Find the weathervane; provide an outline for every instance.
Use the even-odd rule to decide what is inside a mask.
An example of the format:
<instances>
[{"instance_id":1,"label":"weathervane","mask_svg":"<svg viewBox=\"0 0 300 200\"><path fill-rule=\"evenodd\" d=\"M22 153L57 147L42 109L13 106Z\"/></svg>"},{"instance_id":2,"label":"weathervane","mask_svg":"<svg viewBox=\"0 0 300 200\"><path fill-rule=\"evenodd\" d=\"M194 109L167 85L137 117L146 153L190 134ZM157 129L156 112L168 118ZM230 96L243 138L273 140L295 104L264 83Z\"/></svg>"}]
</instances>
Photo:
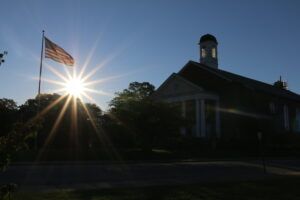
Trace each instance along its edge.
<instances>
[{"instance_id":1,"label":"weathervane","mask_svg":"<svg viewBox=\"0 0 300 200\"><path fill-rule=\"evenodd\" d=\"M3 59L4 55L7 55L9 53L6 51L2 52L4 53L0 53L0 67L1 65L1 64L5 62L4 57Z\"/></svg>"}]
</instances>

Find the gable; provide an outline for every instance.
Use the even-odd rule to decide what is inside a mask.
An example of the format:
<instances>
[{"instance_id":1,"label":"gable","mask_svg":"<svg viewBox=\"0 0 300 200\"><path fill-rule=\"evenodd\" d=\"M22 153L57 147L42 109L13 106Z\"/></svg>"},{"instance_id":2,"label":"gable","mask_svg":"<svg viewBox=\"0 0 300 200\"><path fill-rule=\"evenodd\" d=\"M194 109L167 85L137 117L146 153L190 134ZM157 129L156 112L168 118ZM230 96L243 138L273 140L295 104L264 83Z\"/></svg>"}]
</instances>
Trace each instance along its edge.
<instances>
[{"instance_id":1,"label":"gable","mask_svg":"<svg viewBox=\"0 0 300 200\"><path fill-rule=\"evenodd\" d=\"M187 80L174 73L156 90L155 95L156 98L165 98L183 96L197 94L203 92L203 88L194 84Z\"/></svg>"}]
</instances>

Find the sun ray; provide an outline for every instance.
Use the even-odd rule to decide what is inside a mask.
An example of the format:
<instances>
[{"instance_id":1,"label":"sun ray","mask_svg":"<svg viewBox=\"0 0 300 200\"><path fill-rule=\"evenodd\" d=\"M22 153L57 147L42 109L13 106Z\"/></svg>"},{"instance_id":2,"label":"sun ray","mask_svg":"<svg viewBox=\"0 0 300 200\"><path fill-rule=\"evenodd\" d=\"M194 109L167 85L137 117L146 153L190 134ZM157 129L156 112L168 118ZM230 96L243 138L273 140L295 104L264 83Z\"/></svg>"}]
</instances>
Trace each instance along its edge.
<instances>
[{"instance_id":1,"label":"sun ray","mask_svg":"<svg viewBox=\"0 0 300 200\"><path fill-rule=\"evenodd\" d=\"M64 94L66 95L61 96L49 105L38 114L42 116L43 115L44 115L51 109L66 97L68 95Z\"/></svg>"},{"instance_id":2,"label":"sun ray","mask_svg":"<svg viewBox=\"0 0 300 200\"><path fill-rule=\"evenodd\" d=\"M95 103L93 104L99 104L100 108L106 107L99 102L97 103L96 100L86 93L85 92L81 95L84 97L90 101L90 102Z\"/></svg>"},{"instance_id":3,"label":"sun ray","mask_svg":"<svg viewBox=\"0 0 300 200\"><path fill-rule=\"evenodd\" d=\"M113 97L114 95L110 93L105 92L101 90L96 90L88 88L85 88L85 92L86 91L93 93L102 95L110 97Z\"/></svg>"},{"instance_id":4,"label":"sun ray","mask_svg":"<svg viewBox=\"0 0 300 200\"><path fill-rule=\"evenodd\" d=\"M72 75L69 70L70 67L69 66L65 66L64 69L64 70L66 74L68 79L71 79L72 77ZM73 69L74 71L74 68L77 66L72 67L72 69Z\"/></svg>"},{"instance_id":5,"label":"sun ray","mask_svg":"<svg viewBox=\"0 0 300 200\"><path fill-rule=\"evenodd\" d=\"M53 73L59 77L64 81L67 82L68 80L65 76L51 66L47 64L45 65L47 68L48 69Z\"/></svg>"},{"instance_id":6,"label":"sun ray","mask_svg":"<svg viewBox=\"0 0 300 200\"><path fill-rule=\"evenodd\" d=\"M118 55L118 53L114 53L116 54L113 54L109 56L98 65L91 71L86 75L83 77L82 78L83 81L85 81L92 76L100 69L102 68L114 58Z\"/></svg>"},{"instance_id":7,"label":"sun ray","mask_svg":"<svg viewBox=\"0 0 300 200\"><path fill-rule=\"evenodd\" d=\"M97 66L86 75L83 77L80 78L84 81L85 81L92 76L100 69L106 64L102 63Z\"/></svg>"},{"instance_id":8,"label":"sun ray","mask_svg":"<svg viewBox=\"0 0 300 200\"><path fill-rule=\"evenodd\" d=\"M63 82L49 79L43 78L42 80L46 82L51 83L62 86L66 86L65 85Z\"/></svg>"},{"instance_id":9,"label":"sun ray","mask_svg":"<svg viewBox=\"0 0 300 200\"><path fill-rule=\"evenodd\" d=\"M43 147L39 153L37 157L37 160L39 160L43 154L45 149L47 148L49 144L52 140L55 134L55 132L59 126L60 123L64 115L69 104L72 97L73 96L69 95L66 101L63 106L63 107L58 116L50 132L47 137L43 146Z\"/></svg>"},{"instance_id":10,"label":"sun ray","mask_svg":"<svg viewBox=\"0 0 300 200\"><path fill-rule=\"evenodd\" d=\"M77 103L77 99L76 97L72 97L73 103L72 107L71 120L71 133L70 137L71 141L73 138L75 141L75 145L78 146L78 142L77 138L78 132L78 112Z\"/></svg>"},{"instance_id":11,"label":"sun ray","mask_svg":"<svg viewBox=\"0 0 300 200\"><path fill-rule=\"evenodd\" d=\"M96 103L95 99L94 99L85 92L83 92L82 95L93 103Z\"/></svg>"},{"instance_id":12,"label":"sun ray","mask_svg":"<svg viewBox=\"0 0 300 200\"><path fill-rule=\"evenodd\" d=\"M50 141L51 143L51 139L52 139L54 135L53 135L58 127L64 115L69 104L71 99L72 99L72 96L69 95L66 101L63 106L62 110L60 112L52 128L47 139L46 138L45 146L47 146Z\"/></svg>"},{"instance_id":13,"label":"sun ray","mask_svg":"<svg viewBox=\"0 0 300 200\"><path fill-rule=\"evenodd\" d=\"M53 89L52 88L51 93L63 93L64 91L65 95L69 95L65 92L65 88L64 87L62 88Z\"/></svg>"},{"instance_id":14,"label":"sun ray","mask_svg":"<svg viewBox=\"0 0 300 200\"><path fill-rule=\"evenodd\" d=\"M84 86L87 86L96 84L103 83L113 80L121 78L128 75L130 73L127 73L119 75L111 76L97 80L86 82L85 81Z\"/></svg>"},{"instance_id":15,"label":"sun ray","mask_svg":"<svg viewBox=\"0 0 300 200\"><path fill-rule=\"evenodd\" d=\"M99 42L100 37L98 37L92 48L88 54L88 56L83 65L83 66L80 71L78 77L81 79L85 71L85 70L89 64L91 59L92 58L97 47Z\"/></svg>"},{"instance_id":16,"label":"sun ray","mask_svg":"<svg viewBox=\"0 0 300 200\"><path fill-rule=\"evenodd\" d=\"M248 117L253 118L264 119L268 119L271 118L267 115L265 115L257 113L246 112L241 110L233 109L229 109L219 108L217 109L221 112L234 114Z\"/></svg>"},{"instance_id":17,"label":"sun ray","mask_svg":"<svg viewBox=\"0 0 300 200\"><path fill-rule=\"evenodd\" d=\"M36 115L32 118L25 123L27 124L34 123L39 119L46 114L56 105L64 98L66 97L66 95L62 95L64 96L61 96L53 102L50 104Z\"/></svg>"},{"instance_id":18,"label":"sun ray","mask_svg":"<svg viewBox=\"0 0 300 200\"><path fill-rule=\"evenodd\" d=\"M87 116L95 133L102 144L110 154L114 154L114 158L119 157L117 152L105 131L100 127L98 122L88 108L86 103L84 103L83 99L98 105L100 102L96 102L96 101L91 94L97 94L105 96L112 96L114 95L99 89L89 88L93 85L110 81L125 76L130 73L107 77L97 80L90 81L89 78L93 76L96 72L102 68L114 58L118 53L113 54L104 60L89 72L85 74L85 71L90 62L90 61L98 44L95 44L83 66L78 72L78 66L72 68L64 67L65 75L56 69L49 65L45 66L61 80L43 79L43 81L61 87L53 90L56 92L64 94L47 107L47 108L40 112L39 116L42 116L63 100L63 104L59 104L60 110L56 118L53 122L53 125L46 138L37 159L40 159L52 142L55 137L62 122L65 122L65 115L70 113L70 131L69 135L70 145L78 145L80 126L78 124L81 118L79 115L82 111L86 113L85 118ZM78 107L78 105L82 105L82 107ZM102 107L101 103L100 108Z\"/></svg>"},{"instance_id":19,"label":"sun ray","mask_svg":"<svg viewBox=\"0 0 300 200\"><path fill-rule=\"evenodd\" d=\"M97 126L95 121L94 117L89 111L85 104L81 102L82 106L84 109L89 118L93 128L95 132L97 137L103 146L107 153L112 154L113 157L120 161L122 161L122 159L120 155L114 147L114 146L111 142L109 138L105 133L105 132L101 127Z\"/></svg>"}]
</instances>

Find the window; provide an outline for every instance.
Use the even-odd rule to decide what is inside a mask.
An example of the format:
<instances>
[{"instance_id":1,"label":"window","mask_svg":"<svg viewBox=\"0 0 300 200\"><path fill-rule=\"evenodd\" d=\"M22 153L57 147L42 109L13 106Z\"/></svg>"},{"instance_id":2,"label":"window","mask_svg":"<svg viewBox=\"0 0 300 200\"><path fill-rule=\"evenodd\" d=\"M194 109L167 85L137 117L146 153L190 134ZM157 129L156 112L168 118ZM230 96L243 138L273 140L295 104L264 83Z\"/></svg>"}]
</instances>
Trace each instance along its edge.
<instances>
[{"instance_id":1,"label":"window","mask_svg":"<svg viewBox=\"0 0 300 200\"><path fill-rule=\"evenodd\" d=\"M216 48L212 48L212 57L215 58L216 58Z\"/></svg>"},{"instance_id":2,"label":"window","mask_svg":"<svg viewBox=\"0 0 300 200\"><path fill-rule=\"evenodd\" d=\"M206 51L203 47L201 50L201 54L202 58L205 58L206 56Z\"/></svg>"}]
</instances>

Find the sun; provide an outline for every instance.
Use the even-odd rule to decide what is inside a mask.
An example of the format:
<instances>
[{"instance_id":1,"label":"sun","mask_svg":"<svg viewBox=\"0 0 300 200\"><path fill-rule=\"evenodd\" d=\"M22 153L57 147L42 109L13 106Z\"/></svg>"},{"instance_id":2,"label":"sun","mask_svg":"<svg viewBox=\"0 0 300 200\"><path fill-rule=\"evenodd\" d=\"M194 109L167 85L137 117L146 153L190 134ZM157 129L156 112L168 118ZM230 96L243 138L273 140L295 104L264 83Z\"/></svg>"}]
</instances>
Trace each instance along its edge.
<instances>
[{"instance_id":1,"label":"sun","mask_svg":"<svg viewBox=\"0 0 300 200\"><path fill-rule=\"evenodd\" d=\"M64 84L64 89L66 93L72 96L77 98L81 98L81 97L86 90L86 88L84 86L85 84L83 80L78 77L70 77Z\"/></svg>"}]
</instances>

